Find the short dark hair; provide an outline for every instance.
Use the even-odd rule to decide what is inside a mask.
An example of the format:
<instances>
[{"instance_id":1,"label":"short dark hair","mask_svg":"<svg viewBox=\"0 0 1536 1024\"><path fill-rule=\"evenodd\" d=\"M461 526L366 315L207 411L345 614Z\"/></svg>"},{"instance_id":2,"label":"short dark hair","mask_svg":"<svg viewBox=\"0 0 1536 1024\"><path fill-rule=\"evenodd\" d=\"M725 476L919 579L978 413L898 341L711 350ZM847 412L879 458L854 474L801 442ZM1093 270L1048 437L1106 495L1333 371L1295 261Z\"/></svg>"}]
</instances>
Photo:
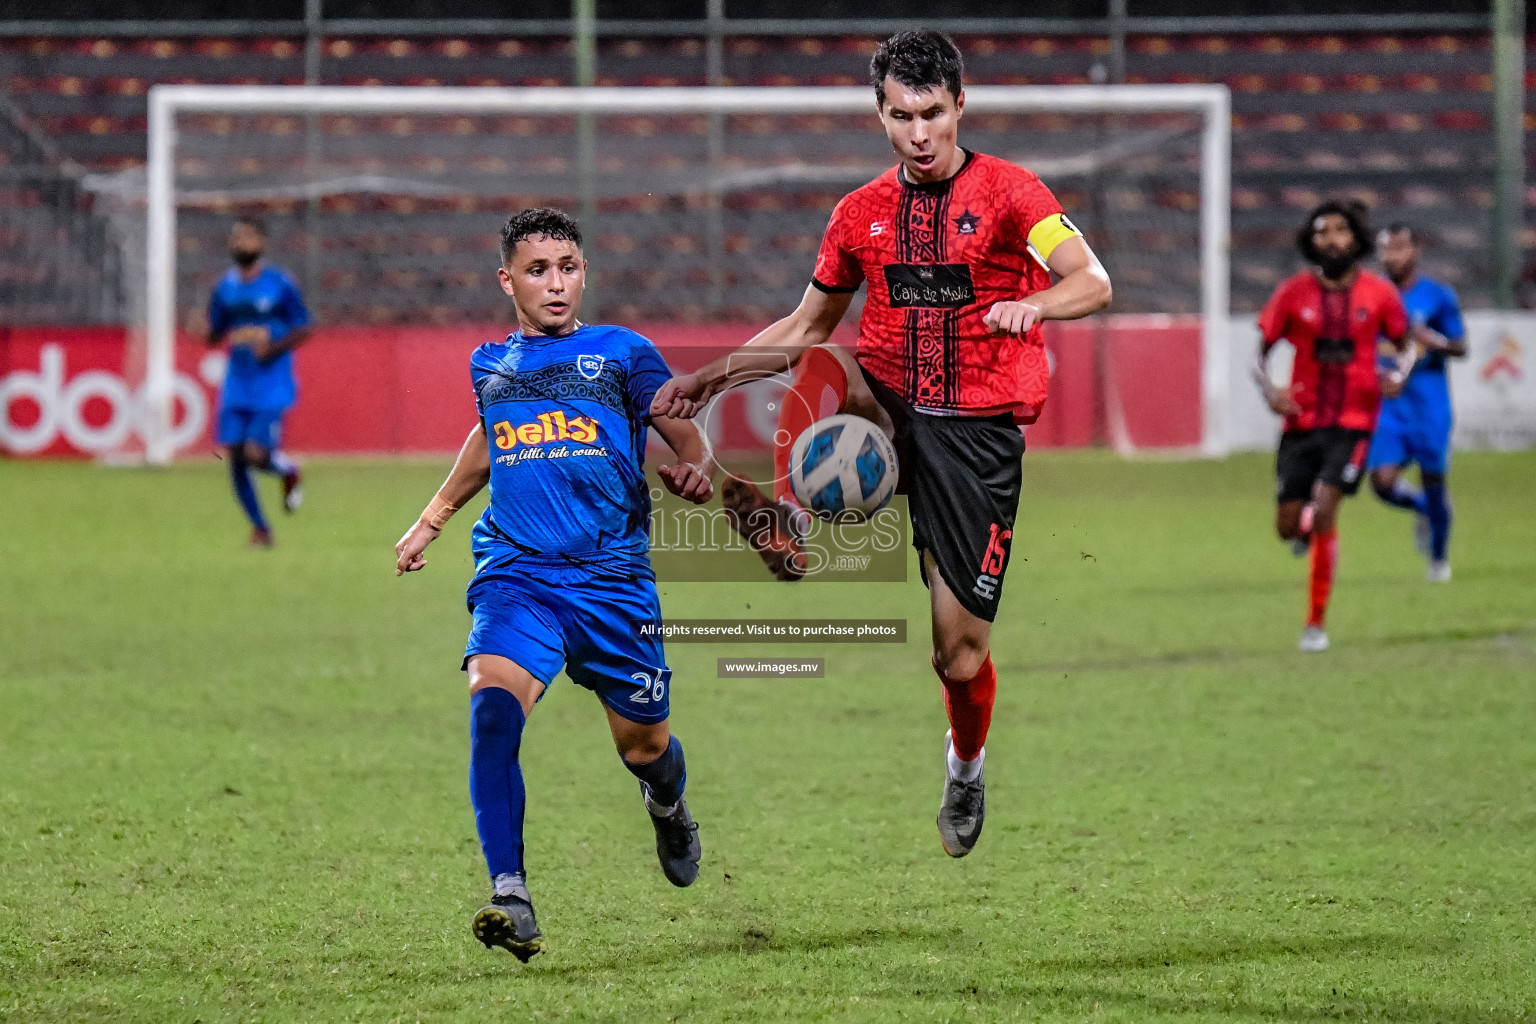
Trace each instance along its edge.
<instances>
[{"instance_id":1,"label":"short dark hair","mask_svg":"<svg viewBox=\"0 0 1536 1024\"><path fill-rule=\"evenodd\" d=\"M242 215L236 217L234 221L234 225L245 225L251 228L264 238L268 237L265 222L260 218L254 215Z\"/></svg>"},{"instance_id":2,"label":"short dark hair","mask_svg":"<svg viewBox=\"0 0 1536 1024\"><path fill-rule=\"evenodd\" d=\"M1362 260L1373 254L1375 246L1369 227L1369 216L1367 207L1358 200L1330 199L1323 202L1310 212L1297 234L1297 246L1304 258L1310 263L1319 263L1320 259L1312 239L1318 219L1335 213L1344 218L1355 238L1356 244L1355 258Z\"/></svg>"},{"instance_id":3,"label":"short dark hair","mask_svg":"<svg viewBox=\"0 0 1536 1024\"><path fill-rule=\"evenodd\" d=\"M528 208L510 217L502 229L500 247L503 264L510 263L518 243L534 236L543 236L551 239L571 241L579 250L582 246L582 236L577 222L564 211L551 208Z\"/></svg>"},{"instance_id":4,"label":"short dark hair","mask_svg":"<svg viewBox=\"0 0 1536 1024\"><path fill-rule=\"evenodd\" d=\"M1419 234L1409 223L1401 221L1393 221L1384 230L1384 234L1389 236L1401 233L1407 235L1410 242L1416 245L1421 241Z\"/></svg>"},{"instance_id":5,"label":"short dark hair","mask_svg":"<svg viewBox=\"0 0 1536 1024\"><path fill-rule=\"evenodd\" d=\"M962 89L964 68L961 53L950 37L938 31L924 29L903 31L892 36L877 47L870 64L871 83L875 89L878 103L882 108L885 103L884 81L891 76L902 85L919 91L943 85L957 99Z\"/></svg>"}]
</instances>

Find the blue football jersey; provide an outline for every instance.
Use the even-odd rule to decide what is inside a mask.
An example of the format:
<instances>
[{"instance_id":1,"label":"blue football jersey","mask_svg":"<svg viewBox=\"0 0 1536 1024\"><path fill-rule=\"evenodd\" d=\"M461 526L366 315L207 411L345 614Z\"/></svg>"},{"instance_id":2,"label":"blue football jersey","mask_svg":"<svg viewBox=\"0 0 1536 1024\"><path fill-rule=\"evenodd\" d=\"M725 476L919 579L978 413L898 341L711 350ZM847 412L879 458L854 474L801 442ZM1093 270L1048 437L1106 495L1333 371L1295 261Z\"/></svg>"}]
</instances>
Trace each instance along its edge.
<instances>
[{"instance_id":1,"label":"blue football jersey","mask_svg":"<svg viewBox=\"0 0 1536 1024\"><path fill-rule=\"evenodd\" d=\"M310 317L296 283L288 273L278 267L267 265L250 281L242 280L238 268L232 268L220 279L211 296L208 312L209 330L220 333L247 326L267 327L271 341L278 341L293 331L310 323ZM265 363L257 360L249 347L232 345L220 403L226 408L270 411L283 410L292 405L296 397L292 352L287 352Z\"/></svg>"},{"instance_id":2,"label":"blue football jersey","mask_svg":"<svg viewBox=\"0 0 1536 1024\"><path fill-rule=\"evenodd\" d=\"M1424 325L1453 341L1461 340L1466 334L1456 293L1449 286L1430 278L1418 277L1410 288L1401 293L1410 323ZM1417 363L1414 370L1414 376L1424 373L1445 373L1445 355L1439 352L1430 352Z\"/></svg>"},{"instance_id":3,"label":"blue football jersey","mask_svg":"<svg viewBox=\"0 0 1536 1024\"><path fill-rule=\"evenodd\" d=\"M562 337L511 335L503 341L482 345L471 357L472 386L490 450L490 502L472 534L477 576L500 569L526 554L645 556L649 546L650 497L643 467L650 402L671 373L651 341L623 327L583 325Z\"/></svg>"},{"instance_id":4,"label":"blue football jersey","mask_svg":"<svg viewBox=\"0 0 1536 1024\"><path fill-rule=\"evenodd\" d=\"M1401 394L1383 402L1377 428L1384 432L1429 429L1437 436L1450 434L1451 401L1446 372L1446 356L1440 352L1428 352L1417 362ZM1465 331L1455 290L1431 278L1419 277L1401 294L1410 323L1424 325L1453 341L1463 339Z\"/></svg>"}]
</instances>

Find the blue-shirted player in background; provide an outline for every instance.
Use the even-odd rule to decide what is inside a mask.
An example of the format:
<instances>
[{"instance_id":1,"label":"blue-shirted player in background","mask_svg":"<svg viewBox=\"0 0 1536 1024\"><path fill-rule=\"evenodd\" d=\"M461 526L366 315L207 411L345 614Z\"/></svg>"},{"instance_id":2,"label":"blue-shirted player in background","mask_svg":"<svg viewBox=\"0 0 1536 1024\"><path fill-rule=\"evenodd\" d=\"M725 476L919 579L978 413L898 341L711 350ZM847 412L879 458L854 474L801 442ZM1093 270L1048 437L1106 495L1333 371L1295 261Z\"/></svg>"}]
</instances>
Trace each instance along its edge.
<instances>
[{"instance_id":1,"label":"blue-shirted player in background","mask_svg":"<svg viewBox=\"0 0 1536 1024\"><path fill-rule=\"evenodd\" d=\"M255 218L241 218L233 224L228 242L234 265L217 283L208 305L209 345L229 344L229 360L221 394L216 439L225 448L236 497L252 524L251 546L270 547L273 538L250 473L252 468L280 476L283 484L283 506L290 513L302 503L301 473L297 465L280 451L282 418L296 399L292 352L311 335L311 320L297 285L287 272L264 261L265 227Z\"/></svg>"},{"instance_id":2,"label":"blue-shirted player in background","mask_svg":"<svg viewBox=\"0 0 1536 1024\"><path fill-rule=\"evenodd\" d=\"M1421 245L1411 226L1395 222L1382 232L1379 241L1383 265L1400 292L1409 317L1411 338L1422 352L1400 396L1383 401L1368 461L1374 490L1385 503L1417 513L1416 536L1421 551L1429 560L1426 578L1432 582L1448 582L1452 576L1447 553L1453 515L1446 485L1453 418L1445 359L1466 355L1465 332L1456 293L1449 285L1417 274ZM1400 474L1411 463L1419 464L1421 487L1413 487Z\"/></svg>"},{"instance_id":3,"label":"blue-shirted player in background","mask_svg":"<svg viewBox=\"0 0 1536 1024\"><path fill-rule=\"evenodd\" d=\"M671 373L650 341L622 327L585 325L577 319L586 273L578 225L561 211L531 208L511 218L502 231L500 283L515 303L520 329L502 341L482 345L470 358L479 419L436 497L397 545L397 575L424 567L423 552L452 514L489 483L491 501L473 530L474 577L467 591L473 621L465 655L471 698L470 796L495 895L473 918L474 935L488 947L501 946L525 962L543 947L525 880L523 850L524 784L518 758L522 732L534 705L561 670L600 698L621 760L637 778L654 827L661 867L672 884L686 887L697 878L701 847L684 796L686 777L683 749L668 727L671 671L665 663L655 578L648 558L650 498L642 466L649 424L678 455L678 463L657 470L671 492L700 505L711 499L714 464L706 440L693 421L650 416L650 402Z\"/></svg>"}]
</instances>

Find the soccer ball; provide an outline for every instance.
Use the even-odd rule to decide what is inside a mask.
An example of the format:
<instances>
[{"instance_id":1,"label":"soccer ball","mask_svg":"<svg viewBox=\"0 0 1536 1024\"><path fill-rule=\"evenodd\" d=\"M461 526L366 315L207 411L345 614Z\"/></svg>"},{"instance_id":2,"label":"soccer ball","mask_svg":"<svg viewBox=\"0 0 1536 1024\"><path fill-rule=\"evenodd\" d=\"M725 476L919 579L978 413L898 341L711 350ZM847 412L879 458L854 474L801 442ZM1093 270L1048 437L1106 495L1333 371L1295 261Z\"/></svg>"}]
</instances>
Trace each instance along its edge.
<instances>
[{"instance_id":1,"label":"soccer ball","mask_svg":"<svg viewBox=\"0 0 1536 1024\"><path fill-rule=\"evenodd\" d=\"M790 484L793 494L803 507L826 519L836 518L842 512L852 512L866 518L887 504L895 490L898 477L898 464L894 446L877 425L861 417L848 414L837 414L813 423L794 441L790 461Z\"/></svg>"}]
</instances>

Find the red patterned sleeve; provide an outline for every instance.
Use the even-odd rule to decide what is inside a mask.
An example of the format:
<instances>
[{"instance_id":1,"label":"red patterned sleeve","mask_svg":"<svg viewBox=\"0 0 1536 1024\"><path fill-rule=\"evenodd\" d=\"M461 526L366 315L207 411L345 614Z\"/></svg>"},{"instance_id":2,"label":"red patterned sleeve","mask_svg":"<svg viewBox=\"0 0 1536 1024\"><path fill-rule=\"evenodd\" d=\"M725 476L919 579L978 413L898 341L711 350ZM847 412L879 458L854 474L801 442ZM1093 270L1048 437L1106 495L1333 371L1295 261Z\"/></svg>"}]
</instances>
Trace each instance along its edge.
<instances>
[{"instance_id":1,"label":"red patterned sleeve","mask_svg":"<svg viewBox=\"0 0 1536 1024\"><path fill-rule=\"evenodd\" d=\"M1258 324L1262 337L1263 344L1266 350L1285 337L1291 312L1290 296L1292 291L1290 283L1286 282L1276 289L1260 313Z\"/></svg>"},{"instance_id":2,"label":"red patterned sleeve","mask_svg":"<svg viewBox=\"0 0 1536 1024\"><path fill-rule=\"evenodd\" d=\"M853 293L863 282L865 277L855 251L846 245L847 227L850 221L851 193L838 203L832 214L824 234L817 257L812 280L813 286L826 293Z\"/></svg>"},{"instance_id":3,"label":"red patterned sleeve","mask_svg":"<svg viewBox=\"0 0 1536 1024\"><path fill-rule=\"evenodd\" d=\"M1010 250L1021 254L1028 254L1032 245L1039 241L1051 248L1064 237L1078 233L1069 221L1064 224L1050 219L1065 214L1063 208L1052 192L1034 173L1021 168L1013 168L998 182L1000 197L1005 201L1007 229L1004 242ZM1042 262L1048 258L1049 252L1042 252Z\"/></svg>"}]
</instances>

